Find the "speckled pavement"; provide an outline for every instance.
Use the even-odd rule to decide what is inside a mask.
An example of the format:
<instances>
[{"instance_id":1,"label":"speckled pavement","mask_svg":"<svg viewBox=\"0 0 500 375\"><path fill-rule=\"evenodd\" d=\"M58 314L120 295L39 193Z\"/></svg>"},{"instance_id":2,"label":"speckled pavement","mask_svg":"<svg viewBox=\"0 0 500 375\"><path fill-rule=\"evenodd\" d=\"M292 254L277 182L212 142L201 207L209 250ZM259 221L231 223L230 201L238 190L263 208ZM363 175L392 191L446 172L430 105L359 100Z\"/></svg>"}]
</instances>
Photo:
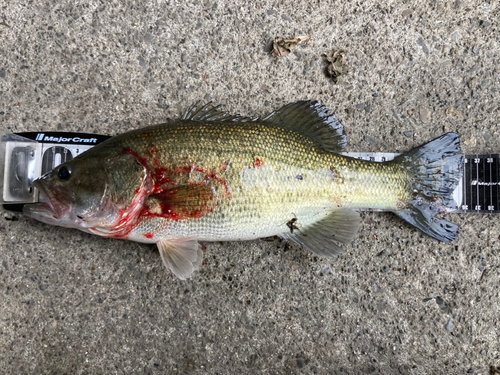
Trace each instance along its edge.
<instances>
[{"instance_id":1,"label":"speckled pavement","mask_svg":"<svg viewBox=\"0 0 500 375\"><path fill-rule=\"evenodd\" d=\"M20 213L0 211L0 372L6 374L490 374L490 366L500 366L499 215L448 214L447 219L461 226L460 238L449 244L436 242L390 213L363 213L359 235L344 257L337 260L319 259L295 246L273 238L248 242L206 243L204 266L190 281L178 281L163 266L155 247L93 236L75 230L53 227L29 220ZM320 100L335 112L344 125L350 151L406 151L451 130L460 133L464 153L500 153L500 5L495 1L241 1L139 1L123 0L53 1L0 0L0 132L52 130L114 134L177 117L196 101L221 103L227 111L244 115L264 115L292 101L307 99ZM349 71L336 86L326 74L325 52L342 48ZM278 60L268 53L274 37L290 37L313 34L312 42L297 45L291 54Z\"/></svg>"}]
</instances>

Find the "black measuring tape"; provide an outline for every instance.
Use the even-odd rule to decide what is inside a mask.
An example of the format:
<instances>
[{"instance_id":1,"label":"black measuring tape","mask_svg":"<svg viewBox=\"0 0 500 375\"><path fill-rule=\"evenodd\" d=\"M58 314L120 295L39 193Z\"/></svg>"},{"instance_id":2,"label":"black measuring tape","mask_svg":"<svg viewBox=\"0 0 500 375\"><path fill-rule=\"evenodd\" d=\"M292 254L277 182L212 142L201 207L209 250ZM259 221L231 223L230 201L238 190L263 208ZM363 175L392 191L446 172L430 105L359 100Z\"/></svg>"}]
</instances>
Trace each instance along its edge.
<instances>
[{"instance_id":1,"label":"black measuring tape","mask_svg":"<svg viewBox=\"0 0 500 375\"><path fill-rule=\"evenodd\" d=\"M500 198L499 194L500 174L500 154L483 154L481 155L464 155L464 171L462 185L462 201L460 206L460 212L493 213L500 213Z\"/></svg>"}]
</instances>

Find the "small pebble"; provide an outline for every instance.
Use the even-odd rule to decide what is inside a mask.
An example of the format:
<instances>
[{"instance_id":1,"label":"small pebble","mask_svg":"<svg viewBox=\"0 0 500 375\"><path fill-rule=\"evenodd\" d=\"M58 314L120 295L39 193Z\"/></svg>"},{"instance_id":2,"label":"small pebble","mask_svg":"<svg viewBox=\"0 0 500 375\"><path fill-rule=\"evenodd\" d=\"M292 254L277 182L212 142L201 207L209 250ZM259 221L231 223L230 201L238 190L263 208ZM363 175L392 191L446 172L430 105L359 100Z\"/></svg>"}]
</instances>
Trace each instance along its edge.
<instances>
[{"instance_id":1,"label":"small pebble","mask_svg":"<svg viewBox=\"0 0 500 375\"><path fill-rule=\"evenodd\" d=\"M148 67L148 65L146 61L142 56L138 56L137 59L139 63L139 64L142 68L147 69Z\"/></svg>"},{"instance_id":2,"label":"small pebble","mask_svg":"<svg viewBox=\"0 0 500 375\"><path fill-rule=\"evenodd\" d=\"M423 106L419 108L419 113L420 119L424 124L428 124L429 123L431 118L431 114L429 110L425 107L424 108Z\"/></svg>"},{"instance_id":3,"label":"small pebble","mask_svg":"<svg viewBox=\"0 0 500 375\"><path fill-rule=\"evenodd\" d=\"M446 323L445 329L450 332L454 329L454 324L452 320L450 320L452 319L448 320L447 325Z\"/></svg>"},{"instance_id":4,"label":"small pebble","mask_svg":"<svg viewBox=\"0 0 500 375\"><path fill-rule=\"evenodd\" d=\"M486 27L490 26L491 24L490 22L483 20L481 20L480 23L481 26Z\"/></svg>"},{"instance_id":5,"label":"small pebble","mask_svg":"<svg viewBox=\"0 0 500 375\"><path fill-rule=\"evenodd\" d=\"M412 131L406 131L402 133L405 135L405 136L410 138L414 136L414 132Z\"/></svg>"},{"instance_id":6,"label":"small pebble","mask_svg":"<svg viewBox=\"0 0 500 375\"><path fill-rule=\"evenodd\" d=\"M467 87L468 85L469 89L473 90L477 88L478 84L478 80L477 78L474 78L470 79L467 83Z\"/></svg>"},{"instance_id":7,"label":"small pebble","mask_svg":"<svg viewBox=\"0 0 500 375\"><path fill-rule=\"evenodd\" d=\"M417 44L421 47L423 52L427 54L429 53L429 50L427 46L421 37L417 40Z\"/></svg>"},{"instance_id":8,"label":"small pebble","mask_svg":"<svg viewBox=\"0 0 500 375\"><path fill-rule=\"evenodd\" d=\"M468 373L473 373L474 371L474 367L473 369L472 367L468 369L467 372Z\"/></svg>"}]
</instances>

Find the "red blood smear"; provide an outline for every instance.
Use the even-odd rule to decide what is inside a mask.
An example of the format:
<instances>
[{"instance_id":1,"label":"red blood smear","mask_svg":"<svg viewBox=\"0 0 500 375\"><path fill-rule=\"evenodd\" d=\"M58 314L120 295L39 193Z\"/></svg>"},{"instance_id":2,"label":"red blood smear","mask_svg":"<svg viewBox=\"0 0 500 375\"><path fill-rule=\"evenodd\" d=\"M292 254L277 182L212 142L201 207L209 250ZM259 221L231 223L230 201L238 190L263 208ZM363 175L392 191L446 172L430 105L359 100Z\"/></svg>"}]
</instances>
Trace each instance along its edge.
<instances>
[{"instance_id":1,"label":"red blood smear","mask_svg":"<svg viewBox=\"0 0 500 375\"><path fill-rule=\"evenodd\" d=\"M153 147L145 152L147 156L151 157L153 161L153 164L155 167L159 167L160 163L160 162L157 156L159 152L159 151L158 147L154 146Z\"/></svg>"},{"instance_id":2,"label":"red blood smear","mask_svg":"<svg viewBox=\"0 0 500 375\"><path fill-rule=\"evenodd\" d=\"M263 160L259 159L260 158L255 158L254 165L255 168L259 168L260 167L264 164Z\"/></svg>"},{"instance_id":3,"label":"red blood smear","mask_svg":"<svg viewBox=\"0 0 500 375\"><path fill-rule=\"evenodd\" d=\"M210 192L206 195L199 195L199 202L192 202L195 204L190 204L184 205L182 200L186 196L179 197L175 196L180 192L175 188L153 195L160 202L157 207L159 206L161 212L151 212L146 205L144 209L141 213L142 216L151 217L160 217L173 220L198 219L207 214L215 208L215 205L208 202L213 203L213 194L210 188L205 188ZM196 189L194 186L193 191Z\"/></svg>"},{"instance_id":4,"label":"red blood smear","mask_svg":"<svg viewBox=\"0 0 500 375\"><path fill-rule=\"evenodd\" d=\"M165 184L172 183L172 182L166 174L167 170L163 167L159 167L154 170L152 174L152 179L153 177L154 184L152 192L154 194L160 191L160 186Z\"/></svg>"},{"instance_id":5,"label":"red blood smear","mask_svg":"<svg viewBox=\"0 0 500 375\"><path fill-rule=\"evenodd\" d=\"M153 238L153 234L151 233L145 233L143 236L149 239L152 239Z\"/></svg>"},{"instance_id":6,"label":"red blood smear","mask_svg":"<svg viewBox=\"0 0 500 375\"><path fill-rule=\"evenodd\" d=\"M122 238L127 238L129 233L134 229L140 217L144 202L148 195L150 190L150 178L147 174L143 180L141 187L137 189L135 196L132 202L128 207L119 210L119 215L116 224L111 228L89 228L95 233L105 237Z\"/></svg>"},{"instance_id":7,"label":"red blood smear","mask_svg":"<svg viewBox=\"0 0 500 375\"><path fill-rule=\"evenodd\" d=\"M159 152L158 147L154 146L145 152L147 157L142 157L136 152L128 148L123 149L124 153L132 155L147 170L151 180L152 185L150 190L147 195L153 195L161 201L160 208L161 213L149 211L150 207L144 206L138 218L143 217L160 217L173 220L196 219L200 218L212 211L216 207L211 205L204 205L203 202L207 202L211 200L212 196L200 196L201 203L195 207L179 205L175 205L175 195L177 191L175 188L179 182L179 180L184 181L183 176L188 176L195 171L206 175L200 182L186 181L190 185L206 185L211 182L215 182L223 186L227 197L231 194L226 178L220 178L218 174L200 167L191 165L179 166L169 169L161 166L158 157ZM260 159L256 159L255 165L261 166L263 164ZM136 219L126 234L130 232L137 223ZM148 157L150 157L151 162L148 162ZM135 194L139 193L137 188ZM146 237L150 233L145 233Z\"/></svg>"},{"instance_id":8,"label":"red blood smear","mask_svg":"<svg viewBox=\"0 0 500 375\"><path fill-rule=\"evenodd\" d=\"M126 153L131 155L135 157L137 161L147 169L149 170L146 159L142 157L134 151L128 148L124 148L123 151Z\"/></svg>"}]
</instances>

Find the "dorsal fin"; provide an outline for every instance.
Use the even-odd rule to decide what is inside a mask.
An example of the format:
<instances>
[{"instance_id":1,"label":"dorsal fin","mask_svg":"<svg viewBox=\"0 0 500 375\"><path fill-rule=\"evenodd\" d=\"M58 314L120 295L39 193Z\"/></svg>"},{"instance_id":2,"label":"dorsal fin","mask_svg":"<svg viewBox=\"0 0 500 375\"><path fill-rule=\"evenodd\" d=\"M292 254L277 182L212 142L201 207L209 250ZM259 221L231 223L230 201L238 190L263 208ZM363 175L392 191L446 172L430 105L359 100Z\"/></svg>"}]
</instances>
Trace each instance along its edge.
<instances>
[{"instance_id":1,"label":"dorsal fin","mask_svg":"<svg viewBox=\"0 0 500 375\"><path fill-rule=\"evenodd\" d=\"M219 109L221 106L215 106L210 102L204 105L195 104L191 107L182 115L181 120L186 120L202 122L215 122L219 123L224 122L247 122L256 121L258 118L246 117L238 115L232 115Z\"/></svg>"},{"instance_id":2,"label":"dorsal fin","mask_svg":"<svg viewBox=\"0 0 500 375\"><path fill-rule=\"evenodd\" d=\"M338 153L342 151L346 144L346 139L343 133L343 127L337 117L333 114L323 105L315 101L301 101L289 104L259 120L286 129L292 130L310 139L315 143L326 151Z\"/></svg>"},{"instance_id":3,"label":"dorsal fin","mask_svg":"<svg viewBox=\"0 0 500 375\"><path fill-rule=\"evenodd\" d=\"M180 120L186 120L202 122L212 122L216 123L229 122L243 123L246 122L262 122L282 128L294 131L308 138L324 150L328 152L333 152L337 153L342 151L346 144L346 140L341 123L325 106L315 101L300 101L298 102L289 104L263 118L245 117L238 115L232 115L220 110L219 106L215 106L210 103L203 105L195 104L184 113Z\"/></svg>"}]
</instances>

